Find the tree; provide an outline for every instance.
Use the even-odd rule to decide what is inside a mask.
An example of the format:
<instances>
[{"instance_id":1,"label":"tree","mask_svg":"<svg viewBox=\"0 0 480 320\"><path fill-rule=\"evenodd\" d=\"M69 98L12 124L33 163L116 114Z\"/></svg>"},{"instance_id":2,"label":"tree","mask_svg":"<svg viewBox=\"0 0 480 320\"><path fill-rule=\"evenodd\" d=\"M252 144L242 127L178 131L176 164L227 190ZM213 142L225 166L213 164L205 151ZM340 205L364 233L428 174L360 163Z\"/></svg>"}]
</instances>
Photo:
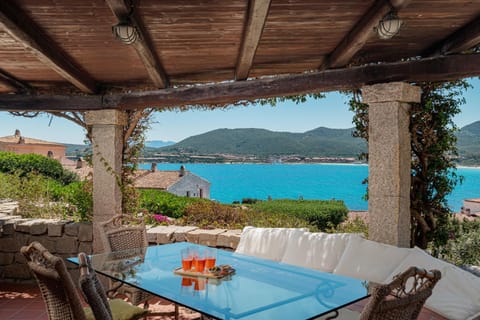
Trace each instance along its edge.
<instances>
[{"instance_id":1,"label":"tree","mask_svg":"<svg viewBox=\"0 0 480 320\"><path fill-rule=\"evenodd\" d=\"M426 248L429 243L433 242L436 248L447 243L448 237L448 229L451 212L447 202L446 196L452 192L457 183L461 183L462 178L456 175L455 159L458 155L456 145L456 138L455 133L458 129L453 121L453 117L460 112L460 105L465 104L465 99L461 97L463 91L471 86L465 81L461 80L447 83L425 83L417 84L422 88L421 103L412 104L410 112L410 121L412 164L412 175L410 195L411 205L411 246ZM368 142L368 105L362 103L360 94L357 90L353 95L350 101L350 110L355 112L354 121L355 127L354 136L363 138ZM368 160L368 154L360 156Z\"/></svg>"}]
</instances>

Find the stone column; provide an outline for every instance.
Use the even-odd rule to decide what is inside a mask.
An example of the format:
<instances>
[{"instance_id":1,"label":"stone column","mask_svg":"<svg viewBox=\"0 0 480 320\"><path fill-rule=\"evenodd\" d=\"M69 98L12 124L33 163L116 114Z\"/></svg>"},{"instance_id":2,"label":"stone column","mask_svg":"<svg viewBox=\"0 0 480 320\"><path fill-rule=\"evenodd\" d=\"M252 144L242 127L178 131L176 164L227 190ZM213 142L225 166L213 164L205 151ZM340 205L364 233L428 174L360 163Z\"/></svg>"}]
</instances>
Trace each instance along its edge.
<instances>
[{"instance_id":1,"label":"stone column","mask_svg":"<svg viewBox=\"0 0 480 320\"><path fill-rule=\"evenodd\" d=\"M101 252L103 249L98 227L100 223L109 219L114 215L122 212L122 199L120 187L117 181L117 177L120 177L122 162L123 128L127 123L127 118L124 112L116 110L101 110L87 112L85 117L87 125L91 126L93 161L93 252Z\"/></svg>"},{"instance_id":2,"label":"stone column","mask_svg":"<svg viewBox=\"0 0 480 320\"><path fill-rule=\"evenodd\" d=\"M410 247L410 196L411 174L411 150L409 126L410 115L409 111L410 107L409 103L420 102L421 93L420 88L405 83L395 82L366 86L362 88L363 101L369 105L369 150L369 202L368 217L369 239L401 247Z\"/></svg>"}]
</instances>

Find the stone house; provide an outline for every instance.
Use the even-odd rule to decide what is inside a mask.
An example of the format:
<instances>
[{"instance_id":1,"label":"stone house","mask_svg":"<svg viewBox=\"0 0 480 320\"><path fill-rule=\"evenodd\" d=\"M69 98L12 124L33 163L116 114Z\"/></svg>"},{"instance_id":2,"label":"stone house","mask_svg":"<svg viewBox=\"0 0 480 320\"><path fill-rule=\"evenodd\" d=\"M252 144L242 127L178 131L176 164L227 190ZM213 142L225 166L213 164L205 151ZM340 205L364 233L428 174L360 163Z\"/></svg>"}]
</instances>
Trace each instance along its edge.
<instances>
[{"instance_id":1,"label":"stone house","mask_svg":"<svg viewBox=\"0 0 480 320\"><path fill-rule=\"evenodd\" d=\"M180 170L162 171L156 170L156 163L152 163L152 166L150 170L138 170L134 179L134 184L137 189L157 189L164 190L173 194L180 196L203 198L210 199L210 182L205 179L194 174L186 170L184 166L180 166Z\"/></svg>"},{"instance_id":2,"label":"stone house","mask_svg":"<svg viewBox=\"0 0 480 320\"><path fill-rule=\"evenodd\" d=\"M66 159L65 154L66 146L62 144L31 138L21 136L20 130L17 129L13 135L9 136L0 137L0 151L8 152L12 152L18 154L28 154L32 153L50 157L59 161L62 162Z\"/></svg>"},{"instance_id":3,"label":"stone house","mask_svg":"<svg viewBox=\"0 0 480 320\"><path fill-rule=\"evenodd\" d=\"M474 198L472 199L464 199L463 205L461 209L461 213L462 213L469 216L480 216L480 198Z\"/></svg>"}]
</instances>

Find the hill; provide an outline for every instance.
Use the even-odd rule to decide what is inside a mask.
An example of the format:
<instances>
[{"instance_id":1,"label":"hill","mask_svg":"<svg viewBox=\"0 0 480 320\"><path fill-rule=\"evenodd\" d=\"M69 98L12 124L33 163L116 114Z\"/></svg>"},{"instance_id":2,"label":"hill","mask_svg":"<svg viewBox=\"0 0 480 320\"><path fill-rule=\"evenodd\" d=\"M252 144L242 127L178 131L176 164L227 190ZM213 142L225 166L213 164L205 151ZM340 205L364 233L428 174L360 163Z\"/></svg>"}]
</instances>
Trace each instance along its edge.
<instances>
[{"instance_id":1,"label":"hill","mask_svg":"<svg viewBox=\"0 0 480 320\"><path fill-rule=\"evenodd\" d=\"M219 129L187 138L178 143L156 140L146 142L145 157L151 157L158 153L165 153L199 155L225 155L254 156L265 160L271 157L279 157L296 155L302 157L332 157L355 158L362 152L366 151L366 145L364 141L351 135L352 129L335 129L320 127L303 133L277 132L261 129ZM460 157L459 163L465 165L480 165L480 121L477 121L460 129L457 133L457 145ZM88 145L67 145L67 156L83 156L90 152ZM202 161L222 161L217 157L203 158L197 157ZM188 161L188 157L172 157L172 162L181 161Z\"/></svg>"},{"instance_id":2,"label":"hill","mask_svg":"<svg viewBox=\"0 0 480 320\"><path fill-rule=\"evenodd\" d=\"M366 145L361 139L352 137L351 133L353 129L332 129L321 127L302 133L280 132L276 132L263 129L247 128L249 129L219 129L185 139L171 146L160 148L159 151L169 153L182 153L206 155L217 154L252 155L262 157L292 155L298 155L312 157L354 157L366 149Z\"/></svg>"},{"instance_id":3,"label":"hill","mask_svg":"<svg viewBox=\"0 0 480 320\"><path fill-rule=\"evenodd\" d=\"M461 159L460 163L467 165L476 165L480 164L480 120L473 123L463 127L457 134L457 145L459 153Z\"/></svg>"}]
</instances>

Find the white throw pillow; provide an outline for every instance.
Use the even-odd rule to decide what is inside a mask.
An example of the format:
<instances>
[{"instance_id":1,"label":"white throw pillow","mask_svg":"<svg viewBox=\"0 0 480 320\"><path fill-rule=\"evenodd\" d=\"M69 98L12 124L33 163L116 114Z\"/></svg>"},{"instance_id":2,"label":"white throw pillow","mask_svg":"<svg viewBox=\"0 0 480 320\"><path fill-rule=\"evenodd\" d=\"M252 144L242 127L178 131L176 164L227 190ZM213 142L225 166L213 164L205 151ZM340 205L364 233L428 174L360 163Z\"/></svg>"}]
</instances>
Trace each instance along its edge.
<instances>
[{"instance_id":1,"label":"white throw pillow","mask_svg":"<svg viewBox=\"0 0 480 320\"><path fill-rule=\"evenodd\" d=\"M392 273L387 279L387 283L396 275L406 270L411 266L415 266L427 269L438 269L441 273L441 278L434 288L432 295L426 301L425 306L430 309L451 320L464 320L477 314L480 312L480 278L473 275L451 264L433 257L424 251L418 248L413 248L410 253Z\"/></svg>"},{"instance_id":2,"label":"white throw pillow","mask_svg":"<svg viewBox=\"0 0 480 320\"><path fill-rule=\"evenodd\" d=\"M304 232L309 230L304 228L259 228L248 226L243 229L240 239L240 241L235 252L247 255L278 261L280 261L284 254L288 243L297 241L299 237L303 235Z\"/></svg>"},{"instance_id":3,"label":"white throw pillow","mask_svg":"<svg viewBox=\"0 0 480 320\"><path fill-rule=\"evenodd\" d=\"M360 234L344 233L335 233L331 234L327 233L314 233L306 232L295 241L290 242L287 244L287 248L281 261L285 263L316 269L326 272L332 272L338 263L343 254L345 248L350 239L361 239Z\"/></svg>"},{"instance_id":4,"label":"white throw pillow","mask_svg":"<svg viewBox=\"0 0 480 320\"><path fill-rule=\"evenodd\" d=\"M383 283L385 280L409 253L411 249L402 248L361 238L357 239L351 238L347 244L343 254L333 273L364 280L372 281L378 283Z\"/></svg>"}]
</instances>

